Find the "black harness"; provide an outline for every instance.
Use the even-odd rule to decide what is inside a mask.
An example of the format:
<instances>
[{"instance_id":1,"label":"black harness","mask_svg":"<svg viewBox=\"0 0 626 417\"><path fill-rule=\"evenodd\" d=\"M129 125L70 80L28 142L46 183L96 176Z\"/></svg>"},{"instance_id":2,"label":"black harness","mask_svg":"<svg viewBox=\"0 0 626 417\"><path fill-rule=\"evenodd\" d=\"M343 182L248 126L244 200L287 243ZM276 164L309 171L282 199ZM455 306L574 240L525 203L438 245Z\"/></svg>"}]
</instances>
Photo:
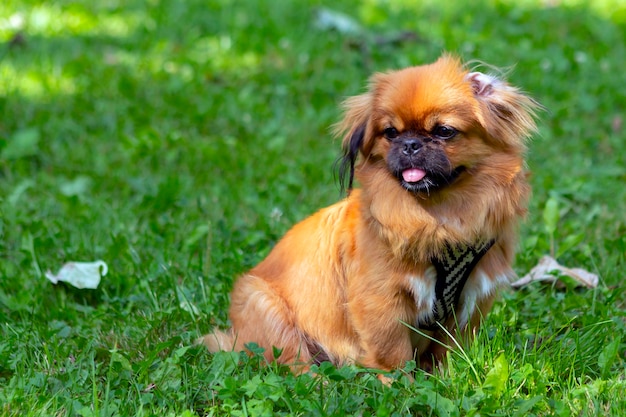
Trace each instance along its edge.
<instances>
[{"instance_id":1,"label":"black harness","mask_svg":"<svg viewBox=\"0 0 626 417\"><path fill-rule=\"evenodd\" d=\"M417 323L417 328L425 330L435 330L439 328L438 323L442 324L445 320L454 315L459 302L460 295L470 274L476 265L484 255L494 244L495 240L472 247L463 245L453 246L447 246L440 257L436 258L431 261L437 273L437 280L435 286L435 301L432 313L427 319Z\"/></svg>"}]
</instances>

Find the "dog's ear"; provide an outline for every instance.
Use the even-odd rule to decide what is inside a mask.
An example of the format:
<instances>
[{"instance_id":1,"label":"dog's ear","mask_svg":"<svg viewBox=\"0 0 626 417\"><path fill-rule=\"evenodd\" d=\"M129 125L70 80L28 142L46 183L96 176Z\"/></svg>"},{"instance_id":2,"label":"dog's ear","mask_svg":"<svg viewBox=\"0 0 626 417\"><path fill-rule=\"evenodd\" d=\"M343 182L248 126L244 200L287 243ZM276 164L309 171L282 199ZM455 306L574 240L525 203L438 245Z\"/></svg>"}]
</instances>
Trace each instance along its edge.
<instances>
[{"instance_id":1,"label":"dog's ear","mask_svg":"<svg viewBox=\"0 0 626 417\"><path fill-rule=\"evenodd\" d=\"M335 136L342 136L342 146L343 152L340 158L337 162L340 184L342 192L346 189L349 193L353 186L355 166L359 153L363 154L365 151L364 147L366 135L368 128L368 123L371 113L372 98L370 93L366 93L361 95L349 98L345 101L343 105L345 112L343 120L335 126Z\"/></svg>"},{"instance_id":2,"label":"dog's ear","mask_svg":"<svg viewBox=\"0 0 626 417\"><path fill-rule=\"evenodd\" d=\"M480 122L494 140L505 147L513 147L522 152L525 148L525 141L536 129L535 119L536 113L542 107L537 102L516 88L510 85L493 75L489 75L479 72L469 72L465 78L470 84L474 95L481 105Z\"/></svg>"},{"instance_id":3,"label":"dog's ear","mask_svg":"<svg viewBox=\"0 0 626 417\"><path fill-rule=\"evenodd\" d=\"M365 123L354 130L348 139L344 139L343 144L343 153L337 162L340 185L342 194L346 189L349 194L353 187L354 174L355 166L357 158L362 146L366 128Z\"/></svg>"}]
</instances>

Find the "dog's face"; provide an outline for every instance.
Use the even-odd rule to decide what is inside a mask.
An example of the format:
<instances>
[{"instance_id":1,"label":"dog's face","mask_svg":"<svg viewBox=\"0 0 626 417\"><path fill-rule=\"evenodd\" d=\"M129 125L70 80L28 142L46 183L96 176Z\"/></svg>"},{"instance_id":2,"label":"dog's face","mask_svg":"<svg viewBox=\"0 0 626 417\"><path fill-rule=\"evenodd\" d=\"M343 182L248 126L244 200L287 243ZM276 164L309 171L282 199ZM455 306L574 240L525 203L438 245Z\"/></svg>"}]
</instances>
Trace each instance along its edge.
<instances>
[{"instance_id":1,"label":"dog's face","mask_svg":"<svg viewBox=\"0 0 626 417\"><path fill-rule=\"evenodd\" d=\"M410 191L429 193L447 185L451 185L466 168L462 165L455 166L450 159L446 150L448 143L459 139L460 131L449 123L437 121L423 125L412 120L408 123L398 118L398 120L384 122L381 136L384 138L383 144L378 146L386 149L382 153L386 161L390 173L397 178L401 186Z\"/></svg>"},{"instance_id":2,"label":"dog's face","mask_svg":"<svg viewBox=\"0 0 626 417\"><path fill-rule=\"evenodd\" d=\"M372 79L369 92L346 101L346 117L339 129L347 133L344 139L343 174L350 172L349 184L350 188L357 156L361 155L363 164L384 164L390 176L407 191L427 196L454 185L491 158L506 155L519 159L515 163L519 166L524 149L524 139L533 128L532 110L534 103L526 96L494 77L478 73L468 73L455 58L444 57L433 64L377 75Z\"/></svg>"}]
</instances>

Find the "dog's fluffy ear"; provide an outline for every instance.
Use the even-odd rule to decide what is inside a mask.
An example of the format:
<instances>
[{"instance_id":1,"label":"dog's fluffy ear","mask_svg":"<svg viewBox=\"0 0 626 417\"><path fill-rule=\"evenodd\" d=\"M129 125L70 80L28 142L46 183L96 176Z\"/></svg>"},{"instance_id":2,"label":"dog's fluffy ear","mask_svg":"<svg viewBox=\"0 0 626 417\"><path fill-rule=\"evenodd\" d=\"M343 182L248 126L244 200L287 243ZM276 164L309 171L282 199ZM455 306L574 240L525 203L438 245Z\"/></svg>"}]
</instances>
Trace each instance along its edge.
<instances>
[{"instance_id":1,"label":"dog's fluffy ear","mask_svg":"<svg viewBox=\"0 0 626 417\"><path fill-rule=\"evenodd\" d=\"M365 140L368 128L368 122L371 115L372 103L372 97L370 92L347 99L343 104L345 112L343 120L335 126L335 132L336 136L342 136L342 145L343 153L338 162L339 179L342 191L346 190L350 191L353 185L355 165L359 154L364 152L364 148Z\"/></svg>"},{"instance_id":2,"label":"dog's fluffy ear","mask_svg":"<svg viewBox=\"0 0 626 417\"><path fill-rule=\"evenodd\" d=\"M535 119L536 113L541 107L537 102L514 87L494 76L478 72L471 72L466 75L466 79L471 85L473 93L481 105L481 123L493 139L501 145L507 147L513 147L521 151L525 150L525 141L536 129Z\"/></svg>"}]
</instances>

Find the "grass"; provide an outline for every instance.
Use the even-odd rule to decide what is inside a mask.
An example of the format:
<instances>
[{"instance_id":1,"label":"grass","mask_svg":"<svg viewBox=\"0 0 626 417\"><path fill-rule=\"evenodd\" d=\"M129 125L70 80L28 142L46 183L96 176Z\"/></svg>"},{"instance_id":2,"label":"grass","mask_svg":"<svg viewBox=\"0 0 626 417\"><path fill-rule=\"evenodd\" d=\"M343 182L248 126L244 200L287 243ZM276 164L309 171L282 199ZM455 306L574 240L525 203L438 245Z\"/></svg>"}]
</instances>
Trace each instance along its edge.
<instances>
[{"instance_id":1,"label":"grass","mask_svg":"<svg viewBox=\"0 0 626 417\"><path fill-rule=\"evenodd\" d=\"M141 1L4 1L0 8L0 415L16 416L375 415L501 416L552 415L626 415L626 283L626 144L624 78L626 55L626 9L620 0L554 2L556 7L537 1L425 2L354 0L283 2L231 0ZM564 265L586 268L601 275L599 287L592 290L536 284L502 296L473 344L450 355L448 368L429 378L418 372L413 383L404 376L415 365L409 362L391 387L383 387L371 372L351 367L338 369L322 365L315 375L292 376L282 368L232 353L209 354L192 343L196 337L227 322L228 293L237 274L257 263L293 223L340 198L332 167L340 146L330 138L329 126L338 120L341 99L360 92L371 72L432 61L444 50L510 69L509 80L529 92L546 107L529 156L534 196L522 233L516 269L522 275L551 250ZM64 284L53 286L42 275L68 261L89 261L105 259L110 269L97 290L79 290ZM316 26L316 10L343 12L359 23L360 31L348 33ZM416 35L391 43L405 30Z\"/></svg>"}]
</instances>

